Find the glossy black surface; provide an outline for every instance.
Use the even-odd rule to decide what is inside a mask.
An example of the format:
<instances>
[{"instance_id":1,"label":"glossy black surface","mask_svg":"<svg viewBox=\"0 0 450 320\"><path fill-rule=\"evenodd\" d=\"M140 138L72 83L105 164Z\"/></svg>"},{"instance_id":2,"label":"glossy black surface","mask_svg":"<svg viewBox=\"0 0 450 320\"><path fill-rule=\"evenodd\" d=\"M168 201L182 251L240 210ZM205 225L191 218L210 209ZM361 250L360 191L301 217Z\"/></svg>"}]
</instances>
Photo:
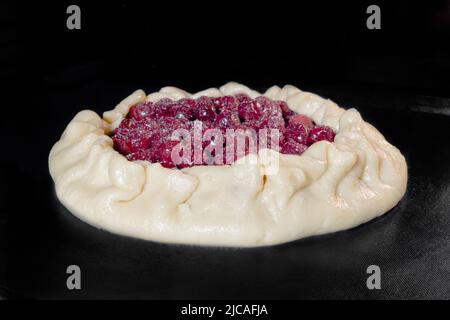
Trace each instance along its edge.
<instances>
[{"instance_id":1,"label":"glossy black surface","mask_svg":"<svg viewBox=\"0 0 450 320\"><path fill-rule=\"evenodd\" d=\"M15 186L19 192L25 183L32 196L26 201L17 193L15 199L15 212L10 221L8 285L15 294L40 298L450 298L450 251L449 247L450 223L449 207L450 155L449 135L450 119L447 115L416 111L410 111L397 100L407 98L392 95L372 93L370 99L364 91L357 93L353 87L351 95L342 91L335 99L345 105L345 100L355 103L359 100L375 100L376 104L356 105L364 117L380 129L391 143L399 147L406 156L409 166L409 179L408 192L398 206L385 215L357 228L334 234L306 239L278 246L251 249L212 248L159 244L115 235L94 228L80 221L65 210L56 199L45 162L41 159L30 167L25 160L11 175L20 174ZM66 289L66 267L72 264L80 265L82 272L82 291L70 291ZM369 291L366 287L366 268L373 264L380 266L382 273L382 291ZM50 139L39 144L39 156L44 158L52 142ZM448 108L438 107L437 112L448 112ZM64 115L55 107L54 112Z\"/></svg>"},{"instance_id":2,"label":"glossy black surface","mask_svg":"<svg viewBox=\"0 0 450 320\"><path fill-rule=\"evenodd\" d=\"M253 12L252 6L238 9L239 16L254 12L250 20L232 19L233 47L221 47L212 35L220 34L221 44L228 41L226 19L237 12L232 6L212 20L190 4L187 8L170 5L177 19L171 24L165 23L165 14L155 14L148 18L148 12L166 12L155 5L120 1L107 6L82 3L83 23L81 32L69 32L65 26L67 1L53 5L40 3L21 8L17 40L7 40L11 29L2 29L1 58L6 57L8 69L0 77L17 86L10 103L2 103L1 129L2 155L0 159L0 295L15 298L151 298L345 298L450 298L450 92L449 87L450 61L445 47L445 4L425 6L406 2L397 6L383 4L383 30L370 33L365 26L365 5L309 3L296 11L287 5ZM47 165L48 152L70 120L80 109L89 108L102 113L139 87L148 92L173 84L191 92L219 85L231 80L238 81L261 91L271 85L289 83L332 99L343 106L357 108L365 119L375 125L406 157L409 167L408 191L404 198L391 212L366 224L350 230L272 247L249 249L214 248L159 244L115 235L94 228L76 219L61 206L55 197ZM66 289L66 267L73 264L79 265L82 272L82 291ZM382 290L371 291L366 288L367 266L375 264L382 269ZM267 46L266 38L273 39L290 46ZM17 58L18 70L9 66ZM11 20L13 15L1 15Z\"/></svg>"}]
</instances>

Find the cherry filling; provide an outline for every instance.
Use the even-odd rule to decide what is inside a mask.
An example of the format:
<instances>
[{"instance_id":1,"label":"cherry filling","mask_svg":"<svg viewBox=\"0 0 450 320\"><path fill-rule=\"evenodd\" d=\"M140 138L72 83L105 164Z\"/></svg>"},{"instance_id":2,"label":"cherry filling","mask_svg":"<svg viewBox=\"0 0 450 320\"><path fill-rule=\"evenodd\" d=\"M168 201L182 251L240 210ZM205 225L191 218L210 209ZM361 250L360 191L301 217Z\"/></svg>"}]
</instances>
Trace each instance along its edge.
<instances>
[{"instance_id":1,"label":"cherry filling","mask_svg":"<svg viewBox=\"0 0 450 320\"><path fill-rule=\"evenodd\" d=\"M323 140L333 142L335 134L331 128L317 125L308 117L290 110L284 101L274 101L262 96L253 99L244 94L239 94L234 96L224 96L215 98L203 96L197 99L183 99L176 101L166 98L162 99L155 103L145 102L132 107L127 116L113 132L112 137L115 149L129 160L146 160L154 163L159 162L163 166L169 168L182 168L198 165L212 164L216 165L229 164L247 154L265 148L271 148L286 154L300 155L313 143ZM178 149L176 162L173 156L174 148L190 141L189 148ZM245 133L243 150L239 150L238 136ZM174 132L181 132L174 140Z\"/></svg>"}]
</instances>

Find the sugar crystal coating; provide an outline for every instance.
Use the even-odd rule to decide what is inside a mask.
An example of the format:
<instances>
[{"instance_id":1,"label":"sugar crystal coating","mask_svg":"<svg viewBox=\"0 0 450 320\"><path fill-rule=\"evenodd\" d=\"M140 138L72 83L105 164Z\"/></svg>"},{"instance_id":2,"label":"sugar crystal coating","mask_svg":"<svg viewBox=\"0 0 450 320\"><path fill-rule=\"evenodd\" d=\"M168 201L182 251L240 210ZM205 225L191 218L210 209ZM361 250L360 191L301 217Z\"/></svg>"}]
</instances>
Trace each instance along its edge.
<instances>
[{"instance_id":1,"label":"sugar crystal coating","mask_svg":"<svg viewBox=\"0 0 450 320\"><path fill-rule=\"evenodd\" d=\"M253 99L243 93L232 96L212 97L203 96L196 99L187 98L174 101L168 98L164 98L154 103L148 101L132 107L127 116L113 132L112 137L115 149L129 160L145 160L153 163L158 162L164 167L181 169L195 165L215 165L230 164L229 159L235 161L240 157L266 147L278 150L284 154L301 155L311 144L323 140L334 142L335 133L330 127L316 125L307 115L298 114L289 108L285 101L275 101L263 96ZM235 138L239 136L246 136L244 151L236 149L226 137L231 137ZM174 148L182 142L187 146L190 142L191 148L183 148L177 155L182 160L175 163L172 156ZM201 124L200 143L196 145L194 130ZM174 139L173 133L179 129L188 134L178 139ZM260 134L262 129L267 129L266 145L262 144ZM194 161L195 152L202 154L200 164ZM215 154L217 149L211 147L222 148L223 154ZM274 139L270 132L277 134L278 140ZM222 134L224 139L218 138L217 134ZM226 154L230 149L232 154ZM253 141L255 148L251 147Z\"/></svg>"}]
</instances>

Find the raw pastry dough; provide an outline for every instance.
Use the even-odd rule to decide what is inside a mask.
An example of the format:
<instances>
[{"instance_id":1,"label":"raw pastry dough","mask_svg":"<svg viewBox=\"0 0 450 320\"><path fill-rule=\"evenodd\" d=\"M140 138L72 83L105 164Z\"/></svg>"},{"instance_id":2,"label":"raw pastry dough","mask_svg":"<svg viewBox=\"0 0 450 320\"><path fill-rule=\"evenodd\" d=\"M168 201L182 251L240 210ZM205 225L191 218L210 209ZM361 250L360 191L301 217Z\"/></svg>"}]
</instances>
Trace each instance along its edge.
<instances>
[{"instance_id":1,"label":"raw pastry dough","mask_svg":"<svg viewBox=\"0 0 450 320\"><path fill-rule=\"evenodd\" d=\"M395 206L405 193L407 182L407 164L399 150L387 142L373 126L363 120L356 109L344 110L331 101L288 85L281 88L273 86L263 95L275 100L284 100L292 110L310 117L317 123L329 126L337 133L334 142L321 141L314 144L300 156L280 154L278 174L261 174L271 163L251 162L220 166L196 166L180 170L162 168L161 164L142 161L130 161L113 149L113 143L108 134L119 125L131 106L146 100L155 101L165 97L176 99L205 95L216 96L245 93L253 98L261 94L240 84L229 83L217 89L213 88L194 94L172 87L166 87L147 96L142 90L137 90L113 109L104 113L102 118L93 111L85 110L78 113L68 125L61 138L53 147L49 156L49 167L58 198L74 215L95 226L116 233L145 239L165 242L225 246L253 246L272 245L306 237L351 228L383 214Z\"/></svg>"}]
</instances>

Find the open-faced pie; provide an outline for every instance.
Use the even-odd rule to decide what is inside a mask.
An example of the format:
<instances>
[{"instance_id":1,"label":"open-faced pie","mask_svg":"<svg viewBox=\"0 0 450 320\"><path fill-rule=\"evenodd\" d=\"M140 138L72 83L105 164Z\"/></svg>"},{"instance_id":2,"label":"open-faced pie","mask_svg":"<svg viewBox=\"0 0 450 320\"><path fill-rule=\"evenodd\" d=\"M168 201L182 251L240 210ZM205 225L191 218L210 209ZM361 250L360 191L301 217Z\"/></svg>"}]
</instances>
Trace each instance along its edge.
<instances>
[{"instance_id":1,"label":"open-faced pie","mask_svg":"<svg viewBox=\"0 0 450 320\"><path fill-rule=\"evenodd\" d=\"M347 229L365 222L386 212L397 204L405 192L407 181L407 165L399 150L387 142L375 128L363 120L355 109L344 110L331 101L288 85L281 88L274 86L262 94L236 83L228 83L218 89L214 88L192 94L173 87L166 87L148 96L139 89L101 117L89 109L79 112L68 125L61 138L53 147L49 156L49 166L59 200L73 213L90 224L117 233L150 240L177 243L229 246L255 246L277 244L305 237Z\"/></svg>"}]
</instances>

